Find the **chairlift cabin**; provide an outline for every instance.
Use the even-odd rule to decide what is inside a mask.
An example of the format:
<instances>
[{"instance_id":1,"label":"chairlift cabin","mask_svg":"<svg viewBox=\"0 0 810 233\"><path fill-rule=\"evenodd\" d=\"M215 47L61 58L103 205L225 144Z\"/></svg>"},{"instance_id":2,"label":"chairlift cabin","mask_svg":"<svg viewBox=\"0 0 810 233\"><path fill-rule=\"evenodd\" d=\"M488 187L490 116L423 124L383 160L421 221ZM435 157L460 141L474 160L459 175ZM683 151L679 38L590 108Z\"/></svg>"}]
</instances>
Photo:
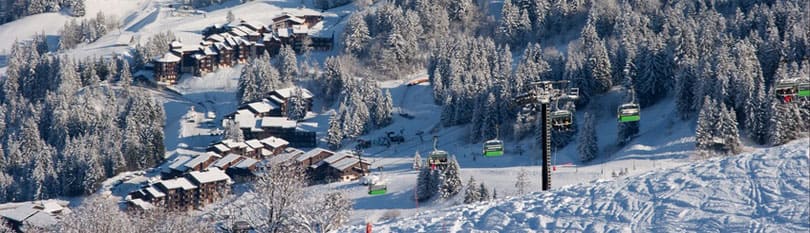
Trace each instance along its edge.
<instances>
[{"instance_id":1,"label":"chairlift cabin","mask_svg":"<svg viewBox=\"0 0 810 233\"><path fill-rule=\"evenodd\" d=\"M571 126L573 121L573 115L571 111L567 110L556 110L550 113L550 119L553 127L558 128L567 128Z\"/></svg>"},{"instance_id":2,"label":"chairlift cabin","mask_svg":"<svg viewBox=\"0 0 810 233\"><path fill-rule=\"evenodd\" d=\"M776 83L775 88L775 92L779 97L783 98L796 96L798 93L798 87L797 83L793 80L781 80Z\"/></svg>"},{"instance_id":3,"label":"chairlift cabin","mask_svg":"<svg viewBox=\"0 0 810 233\"><path fill-rule=\"evenodd\" d=\"M570 88L568 94L568 98L573 99L575 100L579 98L579 88Z\"/></svg>"},{"instance_id":4,"label":"chairlift cabin","mask_svg":"<svg viewBox=\"0 0 810 233\"><path fill-rule=\"evenodd\" d=\"M491 157L502 156L503 154L503 142L499 140L495 139L491 140L489 140L484 143L483 154L483 156L487 157Z\"/></svg>"},{"instance_id":5,"label":"chairlift cabin","mask_svg":"<svg viewBox=\"0 0 810 233\"><path fill-rule=\"evenodd\" d=\"M798 84L798 95L801 97L810 97L810 80L804 80Z\"/></svg>"},{"instance_id":6,"label":"chairlift cabin","mask_svg":"<svg viewBox=\"0 0 810 233\"><path fill-rule=\"evenodd\" d=\"M428 164L431 168L432 169L443 169L447 166L448 162L448 153L445 151L439 150L435 150L431 152L430 153L428 157Z\"/></svg>"},{"instance_id":7,"label":"chairlift cabin","mask_svg":"<svg viewBox=\"0 0 810 233\"><path fill-rule=\"evenodd\" d=\"M629 103L631 104L623 104L619 107L618 112L618 120L623 123L626 122L632 122L639 121L640 119L640 109L638 105L633 103Z\"/></svg>"},{"instance_id":8,"label":"chairlift cabin","mask_svg":"<svg viewBox=\"0 0 810 233\"><path fill-rule=\"evenodd\" d=\"M387 193L387 185L383 184L372 184L374 185L370 185L369 188L368 194L371 195L381 195Z\"/></svg>"}]
</instances>

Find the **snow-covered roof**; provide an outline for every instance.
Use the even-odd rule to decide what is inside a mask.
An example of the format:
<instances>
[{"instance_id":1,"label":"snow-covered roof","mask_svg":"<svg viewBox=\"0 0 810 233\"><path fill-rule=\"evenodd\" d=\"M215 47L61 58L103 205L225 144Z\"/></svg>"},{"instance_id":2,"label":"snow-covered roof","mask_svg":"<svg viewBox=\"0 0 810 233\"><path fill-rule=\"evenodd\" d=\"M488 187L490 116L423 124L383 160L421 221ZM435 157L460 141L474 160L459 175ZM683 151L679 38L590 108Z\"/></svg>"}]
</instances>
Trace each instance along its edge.
<instances>
[{"instance_id":1,"label":"snow-covered roof","mask_svg":"<svg viewBox=\"0 0 810 233\"><path fill-rule=\"evenodd\" d=\"M230 148L224 144L220 143L216 144L212 147L212 148L217 151L217 152L222 153L230 151Z\"/></svg>"},{"instance_id":2,"label":"snow-covered roof","mask_svg":"<svg viewBox=\"0 0 810 233\"><path fill-rule=\"evenodd\" d=\"M352 156L342 153L336 153L328 157L321 161L332 164L345 158L347 158L352 157Z\"/></svg>"},{"instance_id":3,"label":"snow-covered roof","mask_svg":"<svg viewBox=\"0 0 810 233\"><path fill-rule=\"evenodd\" d=\"M234 120L239 123L241 129L242 128L251 128L255 127L256 123L255 113L254 115L250 110L244 109L240 109L242 110L238 110L234 116ZM228 146L231 147L233 146Z\"/></svg>"},{"instance_id":4,"label":"snow-covered roof","mask_svg":"<svg viewBox=\"0 0 810 233\"><path fill-rule=\"evenodd\" d=\"M340 160L335 163L330 163L330 166L338 170L342 171L347 169L353 166L359 162L360 161L357 157L351 156L350 157ZM363 161L364 163L367 161Z\"/></svg>"},{"instance_id":5,"label":"snow-covered roof","mask_svg":"<svg viewBox=\"0 0 810 233\"><path fill-rule=\"evenodd\" d=\"M16 222L23 222L29 217L33 215L39 211L33 209L33 205L27 205L25 206L12 209L0 210L0 216L1 216L9 220Z\"/></svg>"},{"instance_id":6,"label":"snow-covered roof","mask_svg":"<svg viewBox=\"0 0 810 233\"><path fill-rule=\"evenodd\" d=\"M290 120L285 117L262 117L260 126L263 128L273 127L273 128L277 127L284 128L295 128L298 122L294 120Z\"/></svg>"},{"instance_id":7,"label":"snow-covered roof","mask_svg":"<svg viewBox=\"0 0 810 233\"><path fill-rule=\"evenodd\" d=\"M221 181L230 181L230 177L223 171L217 168L211 168L203 172L193 171L188 174L193 180L200 184L204 184L209 183Z\"/></svg>"},{"instance_id":8,"label":"snow-covered roof","mask_svg":"<svg viewBox=\"0 0 810 233\"><path fill-rule=\"evenodd\" d=\"M139 207L141 209L145 210L149 210L154 208L154 205L141 199L132 199L127 202L129 202L135 206Z\"/></svg>"},{"instance_id":9,"label":"snow-covered roof","mask_svg":"<svg viewBox=\"0 0 810 233\"><path fill-rule=\"evenodd\" d=\"M289 12L282 12L282 14L272 19L274 23L282 22L287 21L291 21L294 23L300 24L305 22L305 20Z\"/></svg>"},{"instance_id":10,"label":"snow-covered roof","mask_svg":"<svg viewBox=\"0 0 810 233\"><path fill-rule=\"evenodd\" d=\"M281 14L284 15L307 16L320 16L323 14L320 12L309 8L305 8L302 7L298 8L284 8Z\"/></svg>"},{"instance_id":11,"label":"snow-covered roof","mask_svg":"<svg viewBox=\"0 0 810 233\"><path fill-rule=\"evenodd\" d=\"M268 97L268 101L269 100L272 102L280 104L284 103L285 101L274 95L272 95Z\"/></svg>"},{"instance_id":12,"label":"snow-covered roof","mask_svg":"<svg viewBox=\"0 0 810 233\"><path fill-rule=\"evenodd\" d=\"M246 158L238 163L239 164L234 165L234 167L242 169L246 169L258 163L258 160L250 158Z\"/></svg>"},{"instance_id":13,"label":"snow-covered roof","mask_svg":"<svg viewBox=\"0 0 810 233\"><path fill-rule=\"evenodd\" d=\"M247 104L248 105L246 107L250 110L255 113L268 113L272 110L279 108L280 107L276 104L272 102L265 100L261 100L263 101L258 101Z\"/></svg>"},{"instance_id":14,"label":"snow-covered roof","mask_svg":"<svg viewBox=\"0 0 810 233\"><path fill-rule=\"evenodd\" d=\"M165 195L164 193L151 186L144 189L146 192L147 193L154 197L159 198L164 197Z\"/></svg>"},{"instance_id":15,"label":"snow-covered roof","mask_svg":"<svg viewBox=\"0 0 810 233\"><path fill-rule=\"evenodd\" d=\"M228 32L235 36L239 36L239 37L243 36L247 36L247 33L243 31L238 29L239 28L233 28Z\"/></svg>"},{"instance_id":16,"label":"snow-covered roof","mask_svg":"<svg viewBox=\"0 0 810 233\"><path fill-rule=\"evenodd\" d=\"M253 139L245 141L245 144L247 144L249 148L256 149L263 148L264 146L259 140L255 139Z\"/></svg>"},{"instance_id":17,"label":"snow-covered roof","mask_svg":"<svg viewBox=\"0 0 810 233\"><path fill-rule=\"evenodd\" d=\"M183 44L179 41L175 40L171 42L170 45L171 48L182 48L183 46Z\"/></svg>"},{"instance_id":18,"label":"snow-covered roof","mask_svg":"<svg viewBox=\"0 0 810 233\"><path fill-rule=\"evenodd\" d=\"M302 162L315 156L321 153L335 154L334 153L334 152L321 148L315 148L297 157L296 159L298 162Z\"/></svg>"},{"instance_id":19,"label":"snow-covered roof","mask_svg":"<svg viewBox=\"0 0 810 233\"><path fill-rule=\"evenodd\" d=\"M299 156L304 154L306 152L296 149L292 148L294 150L291 150L281 154L279 154L268 159L268 163L272 164L276 164L294 159L295 159Z\"/></svg>"},{"instance_id":20,"label":"snow-covered roof","mask_svg":"<svg viewBox=\"0 0 810 233\"><path fill-rule=\"evenodd\" d=\"M291 97L293 93L294 90L300 87L291 87L287 88L279 89L272 91L275 93L285 99L287 99ZM302 97L306 99L312 98L314 96L313 95L310 91L305 88L300 88L302 93Z\"/></svg>"},{"instance_id":21,"label":"snow-covered roof","mask_svg":"<svg viewBox=\"0 0 810 233\"><path fill-rule=\"evenodd\" d=\"M179 156L177 156L169 166L170 169L172 169L180 171L184 171L188 168L183 167L182 165L186 163L187 161L191 160L191 156L181 155Z\"/></svg>"},{"instance_id":22,"label":"snow-covered roof","mask_svg":"<svg viewBox=\"0 0 810 233\"><path fill-rule=\"evenodd\" d=\"M260 33L255 30L252 29L246 26L242 25L239 26L235 28L239 30L240 30L247 34L249 36L257 36L261 35Z\"/></svg>"},{"instance_id":23,"label":"snow-covered roof","mask_svg":"<svg viewBox=\"0 0 810 233\"><path fill-rule=\"evenodd\" d=\"M210 46L205 46L202 48L202 52L206 55L211 56L219 54L215 51L216 49L217 48Z\"/></svg>"},{"instance_id":24,"label":"snow-covered roof","mask_svg":"<svg viewBox=\"0 0 810 233\"><path fill-rule=\"evenodd\" d=\"M261 156L266 157L270 156L274 153L268 149L264 148L263 147L260 151Z\"/></svg>"},{"instance_id":25,"label":"snow-covered roof","mask_svg":"<svg viewBox=\"0 0 810 233\"><path fill-rule=\"evenodd\" d=\"M293 34L308 34L309 30L305 25L294 25L293 24L292 29Z\"/></svg>"},{"instance_id":26,"label":"snow-covered roof","mask_svg":"<svg viewBox=\"0 0 810 233\"><path fill-rule=\"evenodd\" d=\"M261 143L265 145L270 148L278 148L289 144L289 142L283 139L271 136L261 140Z\"/></svg>"},{"instance_id":27,"label":"snow-covered roof","mask_svg":"<svg viewBox=\"0 0 810 233\"><path fill-rule=\"evenodd\" d=\"M167 190L179 189L181 188L185 190L189 190L197 188L198 187L194 185L185 178L181 177L177 178L168 180L163 180L155 184L157 184L161 186Z\"/></svg>"},{"instance_id":28,"label":"snow-covered roof","mask_svg":"<svg viewBox=\"0 0 810 233\"><path fill-rule=\"evenodd\" d=\"M47 226L54 225L58 223L56 218L52 215L45 212L39 211L36 212L36 213L26 219L25 220L26 223L35 226Z\"/></svg>"},{"instance_id":29,"label":"snow-covered roof","mask_svg":"<svg viewBox=\"0 0 810 233\"><path fill-rule=\"evenodd\" d=\"M173 53L171 52L166 52L168 53L164 53L162 56L155 59L156 62L166 63L169 62L179 62L181 58L177 56Z\"/></svg>"},{"instance_id":30,"label":"snow-covered roof","mask_svg":"<svg viewBox=\"0 0 810 233\"><path fill-rule=\"evenodd\" d=\"M218 34L213 34L206 37L206 40L209 40L217 42L223 42L225 39L222 35Z\"/></svg>"},{"instance_id":31,"label":"snow-covered roof","mask_svg":"<svg viewBox=\"0 0 810 233\"><path fill-rule=\"evenodd\" d=\"M182 165L185 167L190 168L196 167L204 162L209 160L213 158L220 158L221 156L213 152L206 152L206 153L198 155L192 159Z\"/></svg>"},{"instance_id":32,"label":"snow-covered roof","mask_svg":"<svg viewBox=\"0 0 810 233\"><path fill-rule=\"evenodd\" d=\"M259 30L263 28L266 28L266 25L263 24L258 22L242 20L240 23L240 24L250 28L254 30Z\"/></svg>"},{"instance_id":33,"label":"snow-covered roof","mask_svg":"<svg viewBox=\"0 0 810 233\"><path fill-rule=\"evenodd\" d=\"M243 157L239 156L241 155L233 154L228 154L228 155L216 161L214 164L215 167L221 168L228 164L233 162Z\"/></svg>"}]
</instances>

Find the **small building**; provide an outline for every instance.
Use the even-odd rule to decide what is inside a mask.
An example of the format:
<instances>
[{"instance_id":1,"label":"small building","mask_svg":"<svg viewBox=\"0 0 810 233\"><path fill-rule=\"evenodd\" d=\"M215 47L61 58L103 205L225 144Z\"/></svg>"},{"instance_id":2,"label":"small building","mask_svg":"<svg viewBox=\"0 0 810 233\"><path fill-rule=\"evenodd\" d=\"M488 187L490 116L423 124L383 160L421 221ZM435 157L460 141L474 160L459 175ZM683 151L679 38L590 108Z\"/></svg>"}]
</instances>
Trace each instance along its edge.
<instances>
[{"instance_id":1,"label":"small building","mask_svg":"<svg viewBox=\"0 0 810 233\"><path fill-rule=\"evenodd\" d=\"M304 100L307 107L307 111L312 111L312 103L314 95L308 90L304 88L296 87L290 87L288 88L278 89L271 92L268 99L280 107L280 111L284 117L286 113L287 106L289 102L294 95L294 92L299 88L301 92L301 96Z\"/></svg>"},{"instance_id":2,"label":"small building","mask_svg":"<svg viewBox=\"0 0 810 233\"><path fill-rule=\"evenodd\" d=\"M168 52L158 57L153 60L155 65L154 68L154 77L156 82L161 83L172 84L176 84L177 79L180 69L180 64L181 58L177 55L171 52Z\"/></svg>"},{"instance_id":3,"label":"small building","mask_svg":"<svg viewBox=\"0 0 810 233\"><path fill-rule=\"evenodd\" d=\"M21 232L23 226L28 225L40 228L45 229L57 224L60 219L64 216L71 213L71 210L68 208L69 202L60 200L37 200L39 201L19 202L12 202L0 204L0 220L4 220L8 227L17 232Z\"/></svg>"},{"instance_id":4,"label":"small building","mask_svg":"<svg viewBox=\"0 0 810 233\"><path fill-rule=\"evenodd\" d=\"M285 149L289 146L289 142L283 139L271 136L261 140L261 142L264 146L264 148L271 152L271 155L277 155L283 153Z\"/></svg>"},{"instance_id":5,"label":"small building","mask_svg":"<svg viewBox=\"0 0 810 233\"><path fill-rule=\"evenodd\" d=\"M246 151L243 155L243 156L256 159L261 159L262 157L261 152L263 148L264 150L264 146L259 140L255 139L251 139L244 142L247 146Z\"/></svg>"},{"instance_id":6,"label":"small building","mask_svg":"<svg viewBox=\"0 0 810 233\"><path fill-rule=\"evenodd\" d=\"M192 203L194 203L197 186L188 181L185 177L181 177L168 180L163 180L154 184L157 189L158 190L165 194L164 207L170 210L178 210L187 211L192 209L193 207Z\"/></svg>"},{"instance_id":7,"label":"small building","mask_svg":"<svg viewBox=\"0 0 810 233\"><path fill-rule=\"evenodd\" d=\"M309 168L311 166L316 164L326 158L335 154L334 152L321 148L315 148L299 156L295 159L298 164L305 169Z\"/></svg>"},{"instance_id":8,"label":"small building","mask_svg":"<svg viewBox=\"0 0 810 233\"><path fill-rule=\"evenodd\" d=\"M240 162L246 158L236 154L228 154L228 155L216 161L213 165L213 166L222 170L226 170L232 166Z\"/></svg>"},{"instance_id":9,"label":"small building","mask_svg":"<svg viewBox=\"0 0 810 233\"><path fill-rule=\"evenodd\" d=\"M221 199L230 192L230 185L233 183L229 176L223 171L217 168L210 168L204 171L194 171L189 173L186 177L189 181L197 187L194 199L192 205L196 208L200 208L217 200Z\"/></svg>"},{"instance_id":10,"label":"small building","mask_svg":"<svg viewBox=\"0 0 810 233\"><path fill-rule=\"evenodd\" d=\"M368 174L370 164L365 160L361 161L359 157L343 153L336 153L309 167L308 170L311 178L315 181L323 181L327 182L338 181L346 181L359 179L359 178Z\"/></svg>"}]
</instances>

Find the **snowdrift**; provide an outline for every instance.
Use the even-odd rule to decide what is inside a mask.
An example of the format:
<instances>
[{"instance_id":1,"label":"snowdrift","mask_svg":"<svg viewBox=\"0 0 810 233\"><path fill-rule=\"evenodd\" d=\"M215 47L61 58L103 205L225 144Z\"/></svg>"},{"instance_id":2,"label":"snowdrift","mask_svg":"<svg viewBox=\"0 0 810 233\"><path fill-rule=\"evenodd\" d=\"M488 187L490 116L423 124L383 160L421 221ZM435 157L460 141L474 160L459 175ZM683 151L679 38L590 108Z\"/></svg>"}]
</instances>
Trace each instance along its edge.
<instances>
[{"instance_id":1,"label":"snowdrift","mask_svg":"<svg viewBox=\"0 0 810 233\"><path fill-rule=\"evenodd\" d=\"M736 156L713 159L671 169L658 171L614 181L568 186L544 193L536 193L479 204L458 206L438 211L423 212L418 216L378 223L372 227L375 232L602 232L810 232L810 169L808 165L810 140L802 139L783 146L765 149ZM361 232L366 226L350 226L341 232Z\"/></svg>"}]
</instances>

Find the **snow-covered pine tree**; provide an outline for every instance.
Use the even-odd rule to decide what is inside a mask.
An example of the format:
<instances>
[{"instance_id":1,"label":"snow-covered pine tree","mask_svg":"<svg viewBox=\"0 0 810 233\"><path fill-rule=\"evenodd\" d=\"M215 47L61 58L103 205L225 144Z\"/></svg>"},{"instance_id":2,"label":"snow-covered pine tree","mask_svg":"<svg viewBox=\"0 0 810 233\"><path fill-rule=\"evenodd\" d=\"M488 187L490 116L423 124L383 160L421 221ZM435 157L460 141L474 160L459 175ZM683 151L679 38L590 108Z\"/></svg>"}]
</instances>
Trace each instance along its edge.
<instances>
[{"instance_id":1,"label":"snow-covered pine tree","mask_svg":"<svg viewBox=\"0 0 810 233\"><path fill-rule=\"evenodd\" d=\"M293 80L299 75L299 69L297 63L297 59L295 53L291 47L284 45L280 50L279 54L274 60L274 65L278 70L280 83L284 86L291 85Z\"/></svg>"},{"instance_id":2,"label":"snow-covered pine tree","mask_svg":"<svg viewBox=\"0 0 810 233\"><path fill-rule=\"evenodd\" d=\"M307 110L307 104L303 96L303 92L301 88L295 87L292 93L291 97L287 99L287 118L293 120L297 120L295 121L302 120L306 116Z\"/></svg>"},{"instance_id":3,"label":"snow-covered pine tree","mask_svg":"<svg viewBox=\"0 0 810 233\"><path fill-rule=\"evenodd\" d=\"M519 44L518 40L523 38L518 35L519 22L520 18L520 12L518 8L514 4L513 6L512 0L504 0L501 11L501 17L498 23L496 36L499 42L509 43L513 45Z\"/></svg>"},{"instance_id":4,"label":"snow-covered pine tree","mask_svg":"<svg viewBox=\"0 0 810 233\"><path fill-rule=\"evenodd\" d=\"M483 182L482 183L481 181L479 190L480 194L480 201L489 201L490 199L490 195L488 190Z\"/></svg>"},{"instance_id":5,"label":"snow-covered pine tree","mask_svg":"<svg viewBox=\"0 0 810 233\"><path fill-rule=\"evenodd\" d=\"M350 16L347 22L343 37L344 52L352 54L356 56L361 55L365 53L366 45L372 38L371 38L368 26L364 18L364 14L356 13Z\"/></svg>"},{"instance_id":6,"label":"snow-covered pine tree","mask_svg":"<svg viewBox=\"0 0 810 233\"><path fill-rule=\"evenodd\" d=\"M71 10L71 14L75 17L83 17L85 14L85 1L83 0L73 0L72 3L74 3L74 4L70 6Z\"/></svg>"},{"instance_id":7,"label":"snow-covered pine tree","mask_svg":"<svg viewBox=\"0 0 810 233\"><path fill-rule=\"evenodd\" d=\"M742 151L742 146L740 140L738 125L739 125L737 120L736 113L733 108L729 107L722 103L720 105L721 110L720 114L721 120L717 130L723 140L723 152L727 154L736 154Z\"/></svg>"},{"instance_id":8,"label":"snow-covered pine tree","mask_svg":"<svg viewBox=\"0 0 810 233\"><path fill-rule=\"evenodd\" d=\"M580 156L580 161L586 162L592 160L597 157L598 150L598 146L595 127L593 117L589 112L586 112L584 118L583 128L578 135L578 144L577 149Z\"/></svg>"},{"instance_id":9,"label":"snow-covered pine tree","mask_svg":"<svg viewBox=\"0 0 810 233\"><path fill-rule=\"evenodd\" d=\"M697 70L693 61L691 62L683 62L678 67L678 73L676 76L676 84L675 93L676 109L681 119L685 120L693 116L698 110L694 104L696 96L695 93L696 86L698 81Z\"/></svg>"},{"instance_id":10,"label":"snow-covered pine tree","mask_svg":"<svg viewBox=\"0 0 810 233\"><path fill-rule=\"evenodd\" d=\"M383 94L379 95L377 100L375 100L376 105L375 105L372 119L374 119L374 125L379 128L386 126L392 122L393 112L393 102L392 97L390 91L386 89Z\"/></svg>"},{"instance_id":11,"label":"snow-covered pine tree","mask_svg":"<svg viewBox=\"0 0 810 233\"><path fill-rule=\"evenodd\" d=\"M443 172L441 189L439 191L441 198L446 200L454 196L460 192L463 187L462 181L460 177L460 168L457 160L453 157L448 158L448 162L447 166Z\"/></svg>"},{"instance_id":12,"label":"snow-covered pine tree","mask_svg":"<svg viewBox=\"0 0 810 233\"><path fill-rule=\"evenodd\" d=\"M498 195L497 197L497 189L493 189L493 192L492 199L497 199Z\"/></svg>"},{"instance_id":13,"label":"snow-covered pine tree","mask_svg":"<svg viewBox=\"0 0 810 233\"><path fill-rule=\"evenodd\" d=\"M341 114L335 114L330 117L329 122L329 127L327 131L327 135L326 140L327 143L331 149L337 149L340 147L343 137L343 131L341 127L341 120L339 119Z\"/></svg>"},{"instance_id":14,"label":"snow-covered pine tree","mask_svg":"<svg viewBox=\"0 0 810 233\"><path fill-rule=\"evenodd\" d=\"M478 202L481 200L481 195L479 187L473 177L470 177L466 186L464 198L463 203L465 204L469 204L473 203Z\"/></svg>"},{"instance_id":15,"label":"snow-covered pine tree","mask_svg":"<svg viewBox=\"0 0 810 233\"><path fill-rule=\"evenodd\" d=\"M412 167L414 170L418 170L422 167L421 162L422 164L422 159L418 150L415 153L413 160L413 164Z\"/></svg>"},{"instance_id":16,"label":"snow-covered pine tree","mask_svg":"<svg viewBox=\"0 0 810 233\"><path fill-rule=\"evenodd\" d=\"M748 137L752 139L756 143L760 145L764 145L768 143L768 126L771 112L770 111L770 103L764 92L765 87L764 87L763 83L759 83L756 88L752 96L752 100L746 103L745 107L747 115L745 123L745 126Z\"/></svg>"},{"instance_id":17,"label":"snow-covered pine tree","mask_svg":"<svg viewBox=\"0 0 810 233\"><path fill-rule=\"evenodd\" d=\"M131 69L129 63L125 58L122 62L122 64L120 74L118 82L125 91L128 91L130 87L133 80L130 69Z\"/></svg>"},{"instance_id":18,"label":"snow-covered pine tree","mask_svg":"<svg viewBox=\"0 0 810 233\"><path fill-rule=\"evenodd\" d=\"M717 110L718 107L716 102L708 96L704 96L704 102L698 117L696 131L696 148L707 151L711 149L715 142L715 138L717 135L716 129L714 126L716 121L720 120Z\"/></svg>"},{"instance_id":19,"label":"snow-covered pine tree","mask_svg":"<svg viewBox=\"0 0 810 233\"><path fill-rule=\"evenodd\" d=\"M226 18L227 23L235 23L235 16L232 11L229 10L227 13Z\"/></svg>"},{"instance_id":20,"label":"snow-covered pine tree","mask_svg":"<svg viewBox=\"0 0 810 233\"><path fill-rule=\"evenodd\" d=\"M595 94L603 93L607 91L612 87L611 66L605 46L599 37L593 24L595 23L596 19L589 18L589 19L582 31L582 37L587 59L587 67L590 81L593 85L588 85L593 88L592 92Z\"/></svg>"},{"instance_id":21,"label":"snow-covered pine tree","mask_svg":"<svg viewBox=\"0 0 810 233\"><path fill-rule=\"evenodd\" d=\"M786 103L782 100L771 98L770 109L770 120L768 126L768 143L773 146L785 144L786 143L802 136L802 122L801 113L798 108L796 102Z\"/></svg>"},{"instance_id":22,"label":"snow-covered pine tree","mask_svg":"<svg viewBox=\"0 0 810 233\"><path fill-rule=\"evenodd\" d=\"M484 110L481 121L481 131L482 139L485 140L495 139L498 135L496 134L498 133L497 129L501 119L500 114L498 107L494 94L490 92L484 104Z\"/></svg>"},{"instance_id":23,"label":"snow-covered pine tree","mask_svg":"<svg viewBox=\"0 0 810 233\"><path fill-rule=\"evenodd\" d=\"M515 188L517 189L517 193L518 195L522 195L526 193L527 189L530 184L528 173L524 168L521 168L517 175L516 179ZM497 197L492 197L495 198Z\"/></svg>"},{"instance_id":24,"label":"snow-covered pine tree","mask_svg":"<svg viewBox=\"0 0 810 233\"><path fill-rule=\"evenodd\" d=\"M244 137L243 132L240 128L240 123L232 120L229 120L225 127L225 130L223 134L223 140L232 140L236 142L243 142L245 138Z\"/></svg>"},{"instance_id":25,"label":"snow-covered pine tree","mask_svg":"<svg viewBox=\"0 0 810 233\"><path fill-rule=\"evenodd\" d=\"M419 175L417 177L417 201L424 201L430 199L435 193L438 187L436 183L434 183L433 176L436 176L428 167L423 167L420 171Z\"/></svg>"}]
</instances>

